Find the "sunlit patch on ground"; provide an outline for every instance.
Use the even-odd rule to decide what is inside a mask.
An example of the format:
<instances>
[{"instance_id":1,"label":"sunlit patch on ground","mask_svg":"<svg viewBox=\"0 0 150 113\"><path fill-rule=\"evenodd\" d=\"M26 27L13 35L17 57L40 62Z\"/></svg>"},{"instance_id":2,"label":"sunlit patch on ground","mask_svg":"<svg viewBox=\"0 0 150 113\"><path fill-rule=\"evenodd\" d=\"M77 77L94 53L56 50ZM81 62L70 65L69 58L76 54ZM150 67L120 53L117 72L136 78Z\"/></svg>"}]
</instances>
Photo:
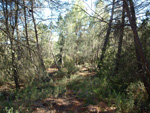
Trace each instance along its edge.
<instances>
[{"instance_id":1,"label":"sunlit patch on ground","mask_svg":"<svg viewBox=\"0 0 150 113\"><path fill-rule=\"evenodd\" d=\"M58 69L56 68L48 68L47 71L49 73L53 73L58 71Z\"/></svg>"},{"instance_id":2,"label":"sunlit patch on ground","mask_svg":"<svg viewBox=\"0 0 150 113\"><path fill-rule=\"evenodd\" d=\"M100 102L96 105L87 105L83 97L83 99L79 99L74 93L74 91L68 88L67 89L67 90L65 94L64 95L66 96L56 98L52 97L44 99L37 104L35 103L32 105L33 109L33 113L109 113L115 113L116 109L116 107L108 107L108 105L106 103L102 102ZM90 69L86 67L82 67L75 75L84 76L92 76L96 75L96 72L94 71L89 71ZM57 72L59 70L56 68L48 68L47 71L50 74Z\"/></svg>"}]
</instances>

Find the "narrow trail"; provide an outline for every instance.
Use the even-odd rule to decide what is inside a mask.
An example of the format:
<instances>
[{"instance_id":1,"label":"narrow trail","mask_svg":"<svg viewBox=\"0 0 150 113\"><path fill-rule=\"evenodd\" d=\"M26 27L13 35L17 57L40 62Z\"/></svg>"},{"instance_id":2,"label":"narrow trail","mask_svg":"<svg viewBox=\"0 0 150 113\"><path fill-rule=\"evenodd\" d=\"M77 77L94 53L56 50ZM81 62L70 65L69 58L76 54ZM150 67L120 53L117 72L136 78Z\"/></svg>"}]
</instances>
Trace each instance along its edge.
<instances>
[{"instance_id":1,"label":"narrow trail","mask_svg":"<svg viewBox=\"0 0 150 113\"><path fill-rule=\"evenodd\" d=\"M33 112L31 113L115 113L115 109L117 108L109 107L108 107L106 103L102 102L99 102L98 105L86 105L85 101L82 99L77 98L73 91L72 90L68 88L66 92L66 96L65 97L61 97L55 98L53 97L44 99L44 100L37 102L32 106L33 110ZM91 76L93 76L97 73L95 72L89 71L89 69L85 67L84 67L82 68L81 68L77 74L77 75L86 76L86 77ZM55 72L59 71L55 68L50 68L46 71L52 76Z\"/></svg>"}]
</instances>

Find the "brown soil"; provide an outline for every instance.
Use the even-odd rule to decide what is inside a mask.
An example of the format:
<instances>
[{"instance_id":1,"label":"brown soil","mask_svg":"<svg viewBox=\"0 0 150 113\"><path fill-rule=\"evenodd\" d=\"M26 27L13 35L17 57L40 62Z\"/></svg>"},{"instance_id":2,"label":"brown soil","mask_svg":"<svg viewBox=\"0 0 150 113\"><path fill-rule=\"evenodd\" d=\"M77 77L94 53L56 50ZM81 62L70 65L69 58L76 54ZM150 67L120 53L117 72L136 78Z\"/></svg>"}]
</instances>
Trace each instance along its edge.
<instances>
[{"instance_id":1,"label":"brown soil","mask_svg":"<svg viewBox=\"0 0 150 113\"><path fill-rule=\"evenodd\" d=\"M62 97L56 98L47 98L38 103L33 105L33 113L115 113L116 109L115 107L108 107L106 103L100 101L98 105L88 105L87 107L83 107L85 106L85 101L80 99L76 98L72 91L69 89L67 89L67 93L66 98ZM77 75L86 76L92 76L96 75L96 72L93 72L89 71L89 68L84 67L82 68L81 68L77 74ZM48 68L47 71L49 73L54 73L58 71L56 68Z\"/></svg>"},{"instance_id":2,"label":"brown soil","mask_svg":"<svg viewBox=\"0 0 150 113\"><path fill-rule=\"evenodd\" d=\"M73 92L69 89L67 89L67 92L65 97L53 98L47 98L41 101L28 102L24 102L22 103L26 104L30 103L31 106L30 106L33 112L31 113L114 113L116 112L116 108L114 107L108 107L106 103L102 102L98 102L100 103L96 105L86 105L86 107L85 108L85 103L84 99L80 99L75 96ZM96 72L92 71L88 71L91 69L84 67L80 69L78 73L76 73L76 75L87 76L95 76L96 74ZM13 84L9 84L9 83L2 86L0 86L0 92L3 91L9 91L11 89L15 89L15 85ZM48 68L47 71L50 74L52 74L58 71L58 69L56 68ZM18 101L16 104L19 104ZM22 88L24 87L22 84ZM15 102L13 103L15 104Z\"/></svg>"}]
</instances>

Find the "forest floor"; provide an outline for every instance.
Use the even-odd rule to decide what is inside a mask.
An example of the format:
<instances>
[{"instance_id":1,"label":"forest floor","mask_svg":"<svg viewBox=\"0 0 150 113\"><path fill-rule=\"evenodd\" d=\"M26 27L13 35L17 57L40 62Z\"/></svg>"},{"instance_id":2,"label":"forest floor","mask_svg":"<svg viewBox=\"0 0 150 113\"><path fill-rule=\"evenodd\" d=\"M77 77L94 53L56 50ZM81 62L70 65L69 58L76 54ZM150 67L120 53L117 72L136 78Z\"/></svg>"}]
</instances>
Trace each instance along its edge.
<instances>
[{"instance_id":1,"label":"forest floor","mask_svg":"<svg viewBox=\"0 0 150 113\"><path fill-rule=\"evenodd\" d=\"M96 101L96 104L93 104L87 103L85 99L81 97L79 99L79 97L76 91L75 92L70 84L71 87L66 86L66 91L56 97L53 97L51 96L47 98L31 101L33 100L21 101L13 101L13 107L14 105L18 106L22 105L22 107L16 109L22 109L27 109L23 107L27 106L30 107L30 113L32 110L32 113L115 113L116 111L116 107L111 107L106 104L105 101L101 101L99 102L96 98L96 97L92 99L92 98L90 99ZM76 77L76 75L86 78L82 81L84 82L84 80L90 77L94 77L96 74L96 72L95 71L91 71L88 67L83 67L79 69L79 70L75 75ZM6 84L8 85L2 86L0 88L0 92L9 90L9 88L15 88L14 85L10 84ZM56 68L48 68L47 71L51 76L58 71ZM57 83L54 82L55 86L58 85L60 85L61 87L61 82ZM76 84L80 85L80 80L75 83ZM3 107L1 103L0 105L0 109L4 108ZM23 84L22 87L23 89ZM79 90L78 92L80 92ZM84 89L84 86L83 87Z\"/></svg>"},{"instance_id":2,"label":"forest floor","mask_svg":"<svg viewBox=\"0 0 150 113\"><path fill-rule=\"evenodd\" d=\"M67 88L67 90L65 94L65 97L61 96L57 98L51 97L52 98L47 98L34 105L34 109L33 113L115 113L116 109L115 107L108 107L108 105L104 102L99 102L95 105L89 104L88 106L86 103L84 100L84 99L79 98L76 96L74 91L69 88ZM82 67L76 74L81 76L88 77L95 76L96 74L97 73L93 71L89 71L89 68L85 67ZM48 73L52 74L58 71L57 70L56 68L50 68L46 71L48 71Z\"/></svg>"}]
</instances>

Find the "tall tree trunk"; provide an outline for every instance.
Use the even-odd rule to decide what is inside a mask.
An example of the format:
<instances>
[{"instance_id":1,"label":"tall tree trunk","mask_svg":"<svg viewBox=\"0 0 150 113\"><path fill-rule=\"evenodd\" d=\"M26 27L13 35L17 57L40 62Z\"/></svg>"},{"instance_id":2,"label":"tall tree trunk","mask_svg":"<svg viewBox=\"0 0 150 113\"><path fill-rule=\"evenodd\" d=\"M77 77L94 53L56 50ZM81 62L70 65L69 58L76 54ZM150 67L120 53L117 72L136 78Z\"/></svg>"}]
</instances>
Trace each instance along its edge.
<instances>
[{"instance_id":1,"label":"tall tree trunk","mask_svg":"<svg viewBox=\"0 0 150 113\"><path fill-rule=\"evenodd\" d=\"M60 55L59 62L62 67L63 63L63 53L64 41L64 37L61 33L60 35L61 38L60 43L60 47L61 45L60 50Z\"/></svg>"},{"instance_id":2,"label":"tall tree trunk","mask_svg":"<svg viewBox=\"0 0 150 113\"><path fill-rule=\"evenodd\" d=\"M18 27L18 15L19 7L18 0L15 0L15 11L16 9L15 14L15 25L17 37L17 56L19 61L21 58L21 52L20 54L21 51L20 46L20 42L19 44L20 40L20 35Z\"/></svg>"},{"instance_id":3,"label":"tall tree trunk","mask_svg":"<svg viewBox=\"0 0 150 113\"><path fill-rule=\"evenodd\" d=\"M28 33L28 29L27 20L26 11L26 7L25 0L23 0L23 2L24 8L23 6L24 10L24 14L25 28L25 35L26 33L25 39L26 37L26 43L29 49L29 55L32 61L32 58L30 48L29 40Z\"/></svg>"},{"instance_id":4,"label":"tall tree trunk","mask_svg":"<svg viewBox=\"0 0 150 113\"><path fill-rule=\"evenodd\" d=\"M62 67L63 63L63 48L61 46L60 51L60 55L59 62Z\"/></svg>"},{"instance_id":5,"label":"tall tree trunk","mask_svg":"<svg viewBox=\"0 0 150 113\"><path fill-rule=\"evenodd\" d=\"M105 54L106 48L108 44L109 40L109 36L111 32L111 28L113 19L115 4L115 0L113 0L112 8L111 15L109 22L109 27L108 25L107 33L105 37L104 45L102 49L102 53L100 58L98 62L98 69L100 69L102 64L103 64L103 59Z\"/></svg>"},{"instance_id":6,"label":"tall tree trunk","mask_svg":"<svg viewBox=\"0 0 150 113\"><path fill-rule=\"evenodd\" d=\"M134 35L135 47L137 51L136 54L137 54L138 62L137 60L139 67L143 68L140 70L142 70L141 75L144 85L148 93L149 97L150 100L150 81L149 83L150 79L150 69L148 64L144 55L143 50L139 37L137 30L136 20L135 13L134 4L132 0L129 1L130 9L129 11L128 2L125 0L122 1L124 2L127 14L127 15L129 19L130 24Z\"/></svg>"},{"instance_id":7,"label":"tall tree trunk","mask_svg":"<svg viewBox=\"0 0 150 113\"><path fill-rule=\"evenodd\" d=\"M34 26L35 33L36 41L37 48L38 54L40 60L40 64L44 72L46 70L45 67L42 55L40 46L39 46L38 33L36 24L34 14L33 4L33 0L31 0L31 8L32 12L31 10L32 14L32 18Z\"/></svg>"},{"instance_id":8,"label":"tall tree trunk","mask_svg":"<svg viewBox=\"0 0 150 113\"><path fill-rule=\"evenodd\" d=\"M19 44L19 41L20 41L20 35L19 35L19 31L18 31L18 11L19 11L18 0L15 0L15 9L16 11L15 11L15 27L14 27L14 31L16 29L16 34L17 34L17 46L18 48L17 48L18 52L17 52L17 56L18 58L16 59L15 56L14 57L15 59L12 59L14 61L14 63L13 63L15 65L14 67L15 67L14 73L16 76L14 77L15 83L16 84L16 87L17 89L20 88L20 85L19 85L19 75L18 75L18 67L17 64L15 63L15 59L17 60L20 60L21 57L20 55L20 52L19 51L20 51L20 44ZM13 35L14 35L14 32ZM14 55L15 55L15 52Z\"/></svg>"},{"instance_id":9,"label":"tall tree trunk","mask_svg":"<svg viewBox=\"0 0 150 113\"><path fill-rule=\"evenodd\" d=\"M123 35L124 31L125 17L125 6L123 2L123 6L122 17L122 21L121 25L120 34L118 45L118 51L116 55L116 60L115 64L114 73L113 75L115 75L118 71L121 54L122 49L122 45L123 37L124 33Z\"/></svg>"},{"instance_id":10,"label":"tall tree trunk","mask_svg":"<svg viewBox=\"0 0 150 113\"><path fill-rule=\"evenodd\" d=\"M12 69L13 75L11 76L13 76L16 87L16 89L20 88L19 83L19 79L17 71L16 59L15 55L15 51L13 43L14 33L14 29L16 28L12 27L13 28L11 33L10 31L11 31L9 28L9 21L8 17L9 19L8 15L9 15L8 11L8 7L7 4L8 6L7 0L6 1L6 5L4 9L4 1L2 0L3 8L3 10L5 18L5 23L7 35L8 39L9 37L10 43L11 52L11 56L12 60L11 58L12 62Z\"/></svg>"},{"instance_id":11,"label":"tall tree trunk","mask_svg":"<svg viewBox=\"0 0 150 113\"><path fill-rule=\"evenodd\" d=\"M10 43L11 41L11 51L12 59L12 63L13 69L12 67L14 80L15 81L16 89L19 89L20 87L19 82L19 78L17 68L16 59L15 54L13 48L13 41L11 39Z\"/></svg>"}]
</instances>

